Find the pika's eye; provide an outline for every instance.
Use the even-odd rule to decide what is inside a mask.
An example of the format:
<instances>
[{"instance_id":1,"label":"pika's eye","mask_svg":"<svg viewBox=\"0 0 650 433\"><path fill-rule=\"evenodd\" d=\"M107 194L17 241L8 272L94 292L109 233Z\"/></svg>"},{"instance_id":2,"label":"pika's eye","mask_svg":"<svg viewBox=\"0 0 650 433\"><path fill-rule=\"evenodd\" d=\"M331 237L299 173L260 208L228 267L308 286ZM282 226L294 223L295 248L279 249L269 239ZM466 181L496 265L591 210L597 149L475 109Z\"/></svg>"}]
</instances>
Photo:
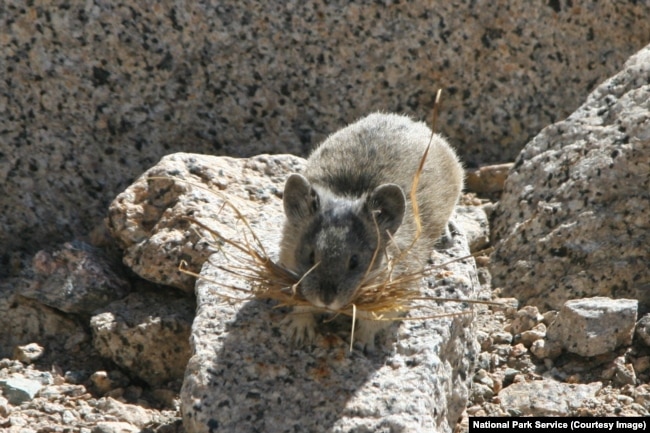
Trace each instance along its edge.
<instances>
[{"instance_id":1,"label":"pika's eye","mask_svg":"<svg viewBox=\"0 0 650 433\"><path fill-rule=\"evenodd\" d=\"M315 264L315 254L312 250L309 256L309 265L312 266Z\"/></svg>"},{"instance_id":2,"label":"pika's eye","mask_svg":"<svg viewBox=\"0 0 650 433\"><path fill-rule=\"evenodd\" d=\"M356 255L352 255L349 260L349 270L354 270L358 265L358 256Z\"/></svg>"}]
</instances>

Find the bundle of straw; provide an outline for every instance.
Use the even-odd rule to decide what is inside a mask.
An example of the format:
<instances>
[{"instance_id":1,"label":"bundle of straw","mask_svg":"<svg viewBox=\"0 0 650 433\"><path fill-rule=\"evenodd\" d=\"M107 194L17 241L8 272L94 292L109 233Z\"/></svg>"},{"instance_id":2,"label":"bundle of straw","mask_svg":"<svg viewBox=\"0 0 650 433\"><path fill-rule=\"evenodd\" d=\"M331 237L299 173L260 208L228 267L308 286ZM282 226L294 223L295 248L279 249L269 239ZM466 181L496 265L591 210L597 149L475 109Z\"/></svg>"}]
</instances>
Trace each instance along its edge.
<instances>
[{"instance_id":1,"label":"bundle of straw","mask_svg":"<svg viewBox=\"0 0 650 433\"><path fill-rule=\"evenodd\" d=\"M253 299L274 300L278 307L308 306L314 308L300 293L301 276L273 261L246 219L226 198L222 197L226 206L231 206L244 225L246 234L239 240L227 238L197 219L186 217L189 221L209 234L212 239L205 239L215 248L221 250L225 257L225 264L214 265L220 270L235 277L246 284L241 286L233 285L222 281L208 280L221 289L217 294L222 299L239 302ZM438 297L422 296L419 286L423 278L433 274L434 270L441 268L453 262L468 259L474 255L464 256L439 265L433 265L414 272L396 272L397 265L409 254L405 251L393 258L387 257L386 265L377 271L368 272L350 303L337 311L321 310L325 312L347 315L354 318L357 312L363 312L363 318L367 320L417 320L453 316L465 313L457 313L430 315L414 315L405 319L404 314L415 311L431 310L434 302L460 302L493 304L492 302ZM181 262L179 270L184 273L199 278L203 277L189 270L186 262ZM232 249L224 248L225 244Z\"/></svg>"}]
</instances>

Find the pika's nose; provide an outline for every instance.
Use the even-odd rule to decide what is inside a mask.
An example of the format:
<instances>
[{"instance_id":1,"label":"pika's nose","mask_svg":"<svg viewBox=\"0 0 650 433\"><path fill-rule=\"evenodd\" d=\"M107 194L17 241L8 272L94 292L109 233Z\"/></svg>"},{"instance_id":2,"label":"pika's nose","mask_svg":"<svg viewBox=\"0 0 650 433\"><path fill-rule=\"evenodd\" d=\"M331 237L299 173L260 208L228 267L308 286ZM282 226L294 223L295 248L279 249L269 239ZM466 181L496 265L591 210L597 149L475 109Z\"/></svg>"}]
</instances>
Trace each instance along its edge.
<instances>
[{"instance_id":1,"label":"pika's nose","mask_svg":"<svg viewBox=\"0 0 650 433\"><path fill-rule=\"evenodd\" d=\"M335 287L331 285L321 285L321 294L320 298L325 307L329 307L336 299L337 291Z\"/></svg>"}]
</instances>

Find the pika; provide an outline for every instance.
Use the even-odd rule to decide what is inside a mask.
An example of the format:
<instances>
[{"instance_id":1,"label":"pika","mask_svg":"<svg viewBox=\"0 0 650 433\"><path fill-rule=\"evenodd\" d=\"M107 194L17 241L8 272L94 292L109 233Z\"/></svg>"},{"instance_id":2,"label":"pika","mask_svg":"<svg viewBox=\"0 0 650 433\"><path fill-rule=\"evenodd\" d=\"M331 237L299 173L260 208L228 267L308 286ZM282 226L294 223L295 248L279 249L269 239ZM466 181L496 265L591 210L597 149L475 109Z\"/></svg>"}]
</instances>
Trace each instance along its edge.
<instances>
[{"instance_id":1,"label":"pika","mask_svg":"<svg viewBox=\"0 0 650 433\"><path fill-rule=\"evenodd\" d=\"M301 295L316 308L296 307L286 320L292 338L298 342L310 341L315 337L316 321L313 313L324 309L336 311L349 306L365 275L386 265L386 258L408 249L407 263L410 271L423 269L436 242L444 232L463 187L464 172L456 154L443 137L433 133L425 124L397 114L374 113L332 134L311 154L302 174L291 174L285 184L283 199L285 218L280 249L279 262L302 278L298 288ZM375 334L385 327L385 322L361 319L355 332L356 338L366 349L374 349ZM416 225L409 196L413 180L429 141L431 146L418 182L416 195L421 223L421 235L416 239Z\"/></svg>"}]
</instances>

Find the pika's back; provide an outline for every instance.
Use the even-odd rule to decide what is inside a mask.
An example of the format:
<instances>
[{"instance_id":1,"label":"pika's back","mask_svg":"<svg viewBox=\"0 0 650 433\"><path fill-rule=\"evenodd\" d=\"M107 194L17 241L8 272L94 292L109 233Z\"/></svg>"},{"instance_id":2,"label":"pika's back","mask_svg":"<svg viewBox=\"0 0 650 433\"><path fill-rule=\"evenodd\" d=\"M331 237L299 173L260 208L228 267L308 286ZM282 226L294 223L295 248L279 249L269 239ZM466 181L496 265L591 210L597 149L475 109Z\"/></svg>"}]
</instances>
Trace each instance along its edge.
<instances>
[{"instance_id":1,"label":"pika's back","mask_svg":"<svg viewBox=\"0 0 650 433\"><path fill-rule=\"evenodd\" d=\"M436 173L445 172L452 177L452 184L462 183L462 171L454 153L444 139L430 130L423 122L416 122L405 116L394 114L374 113L338 131L327 138L310 156L304 173L305 177L315 184L325 187L337 195L359 197L384 183L394 183L400 186L407 195L410 190L412 181L428 143L431 141L431 147L421 182L421 187L434 186L429 181L435 181Z\"/></svg>"},{"instance_id":2,"label":"pika's back","mask_svg":"<svg viewBox=\"0 0 650 433\"><path fill-rule=\"evenodd\" d=\"M416 173L427 146L431 141L431 147L418 183L417 196L424 237L435 241L442 234L463 187L463 170L453 150L441 136L433 133L423 122L416 122L403 115L374 113L338 131L327 138L309 157L304 174L309 181L339 196L361 197L383 183L394 183L401 187L407 198L404 226L398 231L398 243L409 244L414 227L409 194Z\"/></svg>"}]
</instances>

